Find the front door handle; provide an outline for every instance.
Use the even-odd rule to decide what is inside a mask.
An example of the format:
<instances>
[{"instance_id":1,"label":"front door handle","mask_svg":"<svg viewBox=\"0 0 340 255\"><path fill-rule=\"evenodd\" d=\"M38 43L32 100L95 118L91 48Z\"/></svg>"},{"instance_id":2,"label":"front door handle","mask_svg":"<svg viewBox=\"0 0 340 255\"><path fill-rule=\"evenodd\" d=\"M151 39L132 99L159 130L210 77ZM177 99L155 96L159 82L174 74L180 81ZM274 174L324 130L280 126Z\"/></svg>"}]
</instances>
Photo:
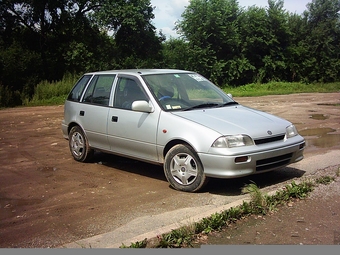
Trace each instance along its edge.
<instances>
[{"instance_id":1,"label":"front door handle","mask_svg":"<svg viewBox=\"0 0 340 255\"><path fill-rule=\"evenodd\" d=\"M112 122L118 122L118 117L116 116L112 116Z\"/></svg>"}]
</instances>

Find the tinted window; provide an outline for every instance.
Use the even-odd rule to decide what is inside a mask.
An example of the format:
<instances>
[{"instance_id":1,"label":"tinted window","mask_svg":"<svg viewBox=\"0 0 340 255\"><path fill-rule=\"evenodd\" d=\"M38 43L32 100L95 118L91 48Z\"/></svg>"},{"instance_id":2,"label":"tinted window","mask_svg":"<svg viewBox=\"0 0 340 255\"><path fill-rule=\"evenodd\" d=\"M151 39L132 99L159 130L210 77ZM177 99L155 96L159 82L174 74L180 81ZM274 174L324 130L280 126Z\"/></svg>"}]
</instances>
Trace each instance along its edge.
<instances>
[{"instance_id":1,"label":"tinted window","mask_svg":"<svg viewBox=\"0 0 340 255\"><path fill-rule=\"evenodd\" d=\"M115 76L116 75L96 75L91 81L85 93L83 102L84 102L108 106L112 86Z\"/></svg>"},{"instance_id":2,"label":"tinted window","mask_svg":"<svg viewBox=\"0 0 340 255\"><path fill-rule=\"evenodd\" d=\"M69 100L79 102L84 89L86 85L91 77L91 75L85 75L79 80L73 88L68 96L67 100Z\"/></svg>"}]
</instances>

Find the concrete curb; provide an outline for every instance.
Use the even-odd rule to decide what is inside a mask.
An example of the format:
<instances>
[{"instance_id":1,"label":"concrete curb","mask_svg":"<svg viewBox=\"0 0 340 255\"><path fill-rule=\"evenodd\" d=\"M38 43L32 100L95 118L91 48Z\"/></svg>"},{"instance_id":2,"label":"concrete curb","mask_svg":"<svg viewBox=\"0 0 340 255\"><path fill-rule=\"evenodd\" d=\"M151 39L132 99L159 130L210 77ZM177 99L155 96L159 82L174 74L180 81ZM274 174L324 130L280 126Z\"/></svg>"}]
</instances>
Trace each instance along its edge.
<instances>
[{"instance_id":1,"label":"concrete curb","mask_svg":"<svg viewBox=\"0 0 340 255\"><path fill-rule=\"evenodd\" d=\"M116 243L112 245L107 247L108 248L119 248L122 244L129 245L138 241L143 241L146 237L148 240L154 238L163 234L171 232L172 230L180 228L180 227L189 225L193 223L201 221L203 218L207 218L215 213L219 213L227 210L231 208L232 207L236 207L240 205L245 201L251 201L248 199L241 199L223 206L217 207L219 208L209 210L205 212L195 216L167 226L159 228L153 231L140 235L134 237L123 241L122 243Z\"/></svg>"},{"instance_id":2,"label":"concrete curb","mask_svg":"<svg viewBox=\"0 0 340 255\"><path fill-rule=\"evenodd\" d=\"M168 233L175 229L192 224L193 223L198 222L204 218L208 217L215 213L220 213L229 209L233 207L236 207L250 200L248 195L247 197L227 204L222 206L207 210L194 216L190 217L178 222L158 228L154 230L135 236L131 238L123 239L118 241L121 232L124 227L122 227L117 230L102 234L91 237L74 242L62 245L60 248L119 248L123 244L127 246L138 241L142 241L146 238L149 240L163 234ZM114 243L112 242L114 239Z\"/></svg>"}]
</instances>

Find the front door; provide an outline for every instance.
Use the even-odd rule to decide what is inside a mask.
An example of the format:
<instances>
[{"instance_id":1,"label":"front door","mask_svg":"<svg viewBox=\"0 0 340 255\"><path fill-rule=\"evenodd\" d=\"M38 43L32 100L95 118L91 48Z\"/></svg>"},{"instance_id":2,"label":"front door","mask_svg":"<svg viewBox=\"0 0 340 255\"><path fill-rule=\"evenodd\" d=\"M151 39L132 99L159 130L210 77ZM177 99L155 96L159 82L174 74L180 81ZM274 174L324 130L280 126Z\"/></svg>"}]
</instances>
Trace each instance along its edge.
<instances>
[{"instance_id":1,"label":"front door","mask_svg":"<svg viewBox=\"0 0 340 255\"><path fill-rule=\"evenodd\" d=\"M116 153L143 160L155 162L158 162L158 157L156 147L156 136L158 124L159 111L156 110L151 113L138 112L131 109L132 102L138 100L144 100L148 102L150 100L138 80L128 76L126 77L119 77L117 82L113 107L109 109L108 120L108 138L110 146L110 150Z\"/></svg>"}]
</instances>

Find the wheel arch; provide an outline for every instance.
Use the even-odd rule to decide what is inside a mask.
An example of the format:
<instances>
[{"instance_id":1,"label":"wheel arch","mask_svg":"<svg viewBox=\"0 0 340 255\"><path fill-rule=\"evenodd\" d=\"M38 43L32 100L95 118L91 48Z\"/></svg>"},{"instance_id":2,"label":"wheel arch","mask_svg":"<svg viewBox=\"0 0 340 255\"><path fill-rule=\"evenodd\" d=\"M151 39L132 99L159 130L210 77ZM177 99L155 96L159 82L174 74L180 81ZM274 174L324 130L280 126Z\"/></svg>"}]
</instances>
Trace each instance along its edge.
<instances>
[{"instance_id":1,"label":"wheel arch","mask_svg":"<svg viewBox=\"0 0 340 255\"><path fill-rule=\"evenodd\" d=\"M81 125L76 122L72 121L74 122L70 122L67 129L67 137L69 137L70 132L73 127L78 126L83 132L86 137L87 135L87 133L86 132ZM90 141L88 141L90 148L92 148Z\"/></svg>"},{"instance_id":2,"label":"wheel arch","mask_svg":"<svg viewBox=\"0 0 340 255\"><path fill-rule=\"evenodd\" d=\"M188 142L184 140L179 139L175 139L170 141L165 145L163 152L163 159L165 159L165 157L169 150L176 145L181 144L186 145L190 147L197 153L196 149ZM197 156L199 157L198 154Z\"/></svg>"},{"instance_id":3,"label":"wheel arch","mask_svg":"<svg viewBox=\"0 0 340 255\"><path fill-rule=\"evenodd\" d=\"M71 130L74 126L79 126L82 130L84 133L85 134L86 134L84 129L79 124L75 122L70 122L72 123L69 123L67 130L67 132L68 136Z\"/></svg>"}]
</instances>

